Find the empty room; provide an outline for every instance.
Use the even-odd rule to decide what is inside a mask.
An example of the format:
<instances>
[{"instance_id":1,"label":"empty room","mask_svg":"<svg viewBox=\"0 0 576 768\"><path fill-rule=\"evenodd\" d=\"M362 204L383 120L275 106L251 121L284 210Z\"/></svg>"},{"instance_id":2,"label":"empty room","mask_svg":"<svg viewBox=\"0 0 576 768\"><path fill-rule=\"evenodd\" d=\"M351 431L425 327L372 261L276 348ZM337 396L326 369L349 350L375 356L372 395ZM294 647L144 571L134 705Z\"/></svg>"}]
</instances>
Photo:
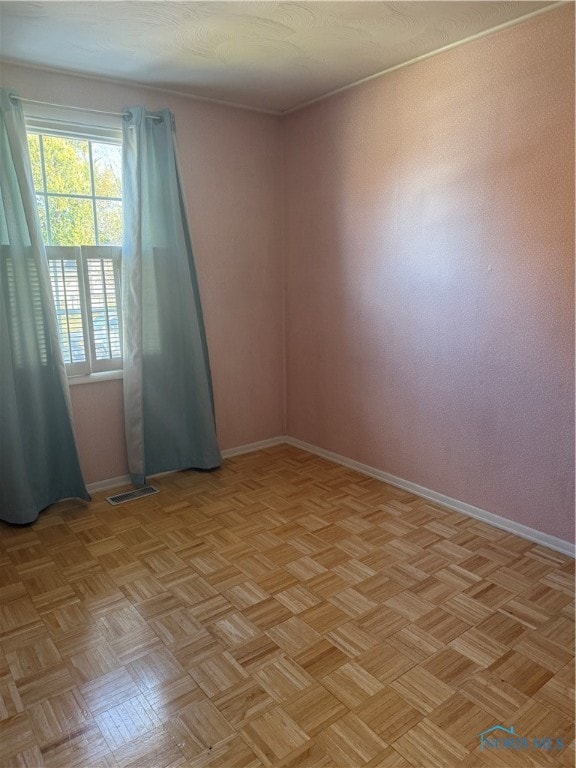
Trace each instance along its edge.
<instances>
[{"instance_id":1,"label":"empty room","mask_svg":"<svg viewBox=\"0 0 576 768\"><path fill-rule=\"evenodd\" d=\"M574 89L574 4L570 2L369 1L0 2L0 768L574 768L574 723Z\"/></svg>"}]
</instances>

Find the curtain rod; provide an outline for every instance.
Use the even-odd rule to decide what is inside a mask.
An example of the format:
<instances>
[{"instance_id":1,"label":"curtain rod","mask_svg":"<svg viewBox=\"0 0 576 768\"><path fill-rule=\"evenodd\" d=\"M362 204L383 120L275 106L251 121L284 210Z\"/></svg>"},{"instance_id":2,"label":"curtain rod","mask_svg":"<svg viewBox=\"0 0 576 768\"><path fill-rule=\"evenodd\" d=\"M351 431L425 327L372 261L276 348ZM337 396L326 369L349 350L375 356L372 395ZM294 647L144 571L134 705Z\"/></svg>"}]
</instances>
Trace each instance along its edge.
<instances>
[{"instance_id":1,"label":"curtain rod","mask_svg":"<svg viewBox=\"0 0 576 768\"><path fill-rule=\"evenodd\" d=\"M111 112L74 106L68 106L21 97L11 93L10 97L12 100L16 100L22 103L26 103L60 108L92 113L121 118L128 117L132 114L128 111L119 113L120 112ZM146 119L158 120L158 117L153 115L145 115Z\"/></svg>"}]
</instances>

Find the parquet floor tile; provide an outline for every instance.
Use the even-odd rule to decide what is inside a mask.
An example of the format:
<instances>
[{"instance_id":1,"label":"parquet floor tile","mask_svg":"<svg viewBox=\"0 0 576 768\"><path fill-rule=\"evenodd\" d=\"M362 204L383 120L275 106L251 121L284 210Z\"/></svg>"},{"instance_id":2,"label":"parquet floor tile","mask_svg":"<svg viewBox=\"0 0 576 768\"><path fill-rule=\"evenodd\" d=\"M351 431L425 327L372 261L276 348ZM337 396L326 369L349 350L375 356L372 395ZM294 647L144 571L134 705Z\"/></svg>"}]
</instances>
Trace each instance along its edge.
<instances>
[{"instance_id":1,"label":"parquet floor tile","mask_svg":"<svg viewBox=\"0 0 576 768\"><path fill-rule=\"evenodd\" d=\"M180 472L154 479L160 494L112 508L100 492L90 504L67 501L47 509L31 527L0 526L0 768L492 768L574 767L574 560L292 447L280 446L227 460L213 473ZM485 748L478 734L495 726L513 728L519 742Z\"/></svg>"}]
</instances>

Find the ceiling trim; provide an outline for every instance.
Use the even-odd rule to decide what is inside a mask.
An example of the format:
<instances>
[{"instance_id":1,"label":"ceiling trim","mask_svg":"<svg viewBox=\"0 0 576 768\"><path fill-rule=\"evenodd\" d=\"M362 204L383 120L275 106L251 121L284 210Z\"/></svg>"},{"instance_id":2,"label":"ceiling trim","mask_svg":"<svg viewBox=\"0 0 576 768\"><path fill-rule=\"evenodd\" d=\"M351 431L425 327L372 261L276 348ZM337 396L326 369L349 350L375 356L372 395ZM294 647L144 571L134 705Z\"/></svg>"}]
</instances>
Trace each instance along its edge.
<instances>
[{"instance_id":1,"label":"ceiling trim","mask_svg":"<svg viewBox=\"0 0 576 768\"><path fill-rule=\"evenodd\" d=\"M0 64L12 65L60 75L66 75L101 82L135 87L158 93L168 94L182 98L253 112L280 117L283 113L276 111L215 98L202 96L173 89L160 87L143 83L139 81L122 78L115 78L89 74L70 69L64 69L34 64L18 59L5 58L0 56Z\"/></svg>"},{"instance_id":2,"label":"ceiling trim","mask_svg":"<svg viewBox=\"0 0 576 768\"><path fill-rule=\"evenodd\" d=\"M269 110L262 108L215 98L207 97L168 88L164 88L122 78L105 77L78 72L74 70L64 69L33 64L21 60L0 57L0 63L11 64L41 71L62 75L69 75L95 81L136 87L156 93L168 94L181 98L277 117L288 115L393 72L412 65L522 23L530 21L539 16L565 6L573 4L574 0L560 0L550 5L470 36L366 77L331 91L316 98L302 103L285 111Z\"/></svg>"},{"instance_id":3,"label":"ceiling trim","mask_svg":"<svg viewBox=\"0 0 576 768\"><path fill-rule=\"evenodd\" d=\"M453 49L533 19L538 16L547 13L560 7L573 4L575 0L561 0L549 6L537 10L460 40L391 67L334 90L316 98L276 114L288 115L353 88L398 70L428 59Z\"/></svg>"}]
</instances>

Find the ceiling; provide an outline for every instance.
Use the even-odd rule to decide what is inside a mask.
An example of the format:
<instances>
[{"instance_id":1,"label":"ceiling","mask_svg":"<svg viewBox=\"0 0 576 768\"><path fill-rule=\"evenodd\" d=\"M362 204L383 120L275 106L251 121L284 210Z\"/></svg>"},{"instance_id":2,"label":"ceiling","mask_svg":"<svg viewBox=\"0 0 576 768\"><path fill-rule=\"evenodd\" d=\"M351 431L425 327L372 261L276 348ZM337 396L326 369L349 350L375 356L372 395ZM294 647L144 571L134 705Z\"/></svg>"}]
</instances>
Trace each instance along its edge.
<instances>
[{"instance_id":1,"label":"ceiling","mask_svg":"<svg viewBox=\"0 0 576 768\"><path fill-rule=\"evenodd\" d=\"M272 1L192 2L84 2L76 0L72 2L0 2L0 51L4 59L40 66L139 83L277 113L288 111L353 83L551 5L545 2L462 2L455 0L444 2L381 2L374 0L291 2Z\"/></svg>"}]
</instances>

